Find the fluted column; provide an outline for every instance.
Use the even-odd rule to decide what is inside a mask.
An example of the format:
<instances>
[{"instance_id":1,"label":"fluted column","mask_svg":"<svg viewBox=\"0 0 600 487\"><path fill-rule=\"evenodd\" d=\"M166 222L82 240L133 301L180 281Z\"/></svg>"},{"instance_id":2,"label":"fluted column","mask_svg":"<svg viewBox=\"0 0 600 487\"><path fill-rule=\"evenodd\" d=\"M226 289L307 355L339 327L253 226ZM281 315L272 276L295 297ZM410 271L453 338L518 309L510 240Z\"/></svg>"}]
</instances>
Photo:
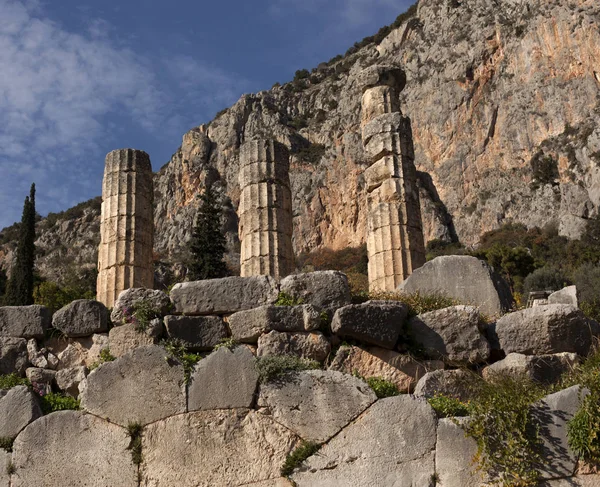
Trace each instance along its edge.
<instances>
[{"instance_id":1,"label":"fluted column","mask_svg":"<svg viewBox=\"0 0 600 487\"><path fill-rule=\"evenodd\" d=\"M425 252L411 127L409 118L403 116L400 110L399 95L405 84L405 74L397 67L375 65L360 73L359 82L363 88L362 105L362 139L365 151L369 158L369 166L364 173L368 194L367 240L369 284L370 291L393 291L417 268L425 264Z\"/></svg>"},{"instance_id":2,"label":"fluted column","mask_svg":"<svg viewBox=\"0 0 600 487\"><path fill-rule=\"evenodd\" d=\"M253 140L245 143L241 148L240 155L241 166L239 178L241 191L240 202L238 210L239 220L239 236L241 243L241 276L266 275L281 278L291 273L294 269L294 257L292 245L292 206L289 176L289 152L285 146L277 142L269 140Z\"/></svg>"},{"instance_id":3,"label":"fluted column","mask_svg":"<svg viewBox=\"0 0 600 487\"><path fill-rule=\"evenodd\" d=\"M153 176L149 156L145 152L131 149L123 149L110 152L106 157L103 183L100 234L101 238L98 259L97 300L111 308L121 291L134 287L153 287L154 276L152 256L153 250Z\"/></svg>"}]
</instances>

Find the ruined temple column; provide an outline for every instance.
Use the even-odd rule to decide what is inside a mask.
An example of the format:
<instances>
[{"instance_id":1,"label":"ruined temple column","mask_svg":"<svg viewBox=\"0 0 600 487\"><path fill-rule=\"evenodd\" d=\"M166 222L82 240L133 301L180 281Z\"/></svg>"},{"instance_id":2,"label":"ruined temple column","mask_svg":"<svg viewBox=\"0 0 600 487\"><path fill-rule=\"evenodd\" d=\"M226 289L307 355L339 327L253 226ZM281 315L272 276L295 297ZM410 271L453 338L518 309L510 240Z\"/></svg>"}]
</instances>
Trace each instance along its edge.
<instances>
[{"instance_id":1,"label":"ruined temple column","mask_svg":"<svg viewBox=\"0 0 600 487\"><path fill-rule=\"evenodd\" d=\"M425 251L412 137L411 121L400 112L399 94L405 84L405 76L402 70L396 67L376 65L364 70L358 78L363 89L362 104L362 140L370 165L364 174L368 192L367 245L369 264L368 270L370 291L393 291L417 268L425 264Z\"/></svg>"},{"instance_id":2,"label":"ruined temple column","mask_svg":"<svg viewBox=\"0 0 600 487\"><path fill-rule=\"evenodd\" d=\"M110 152L106 157L103 183L100 232L101 236L98 260L97 300L112 308L118 296L123 290L135 287L153 288L154 275L152 255L153 251L153 175L149 156L145 152L131 149L123 149Z\"/></svg>"},{"instance_id":3,"label":"ruined temple column","mask_svg":"<svg viewBox=\"0 0 600 487\"><path fill-rule=\"evenodd\" d=\"M241 243L241 276L267 275L280 278L290 274L294 269L294 255L292 245L292 210L289 174L289 152L285 146L272 140L253 140L245 143L240 149L240 173L239 178L241 193L238 212L239 218L239 236Z\"/></svg>"}]
</instances>

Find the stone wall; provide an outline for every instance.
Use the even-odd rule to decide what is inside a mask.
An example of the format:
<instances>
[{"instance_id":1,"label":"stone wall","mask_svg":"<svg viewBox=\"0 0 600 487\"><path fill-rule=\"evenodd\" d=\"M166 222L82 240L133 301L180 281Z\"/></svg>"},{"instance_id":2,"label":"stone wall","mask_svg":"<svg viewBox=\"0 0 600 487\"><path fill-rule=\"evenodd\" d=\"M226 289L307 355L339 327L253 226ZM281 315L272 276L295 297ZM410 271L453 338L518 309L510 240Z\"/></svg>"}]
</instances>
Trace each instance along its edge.
<instances>
[{"instance_id":1,"label":"stone wall","mask_svg":"<svg viewBox=\"0 0 600 487\"><path fill-rule=\"evenodd\" d=\"M33 387L20 386L0 391L0 437L15 438L11 453L0 450L0 486L220 486L280 487L285 486L479 486L484 483L472 460L477 448L460 427L467 419L439 419L427 399L438 393L469 400L469 381L483 380L497 373L525 375L537 381L552 382L589 352L596 329L573 304L554 304L508 314L485 326L477 306L458 305L413 316L401 301L380 301L352 304L347 279L341 272L328 271L289 276L279 281L267 276L235 277L177 284L169 295L148 289L129 289L120 294L109 321L107 309L100 302L79 300L51 316L43 306L0 308L0 368L3 373L13 372L29 377ZM534 406L540 413L545 452L541 475L550 487L599 485L598 475L574 476L577 462L566 441L566 423L579 408L580 392L577 386L548 396ZM43 414L38 397L53 391L80 398L81 410ZM287 457L305 442L320 444L320 449L283 476L281 469ZM385 378L405 394L380 399L365 381L373 377ZM291 372L272 364L280 356L310 359L309 370ZM300 304L292 306L274 306L281 291ZM423 356L418 361L408 353L415 339ZM186 357L173 351L176 344L184 345ZM190 362L192 352L202 359Z\"/></svg>"}]
</instances>

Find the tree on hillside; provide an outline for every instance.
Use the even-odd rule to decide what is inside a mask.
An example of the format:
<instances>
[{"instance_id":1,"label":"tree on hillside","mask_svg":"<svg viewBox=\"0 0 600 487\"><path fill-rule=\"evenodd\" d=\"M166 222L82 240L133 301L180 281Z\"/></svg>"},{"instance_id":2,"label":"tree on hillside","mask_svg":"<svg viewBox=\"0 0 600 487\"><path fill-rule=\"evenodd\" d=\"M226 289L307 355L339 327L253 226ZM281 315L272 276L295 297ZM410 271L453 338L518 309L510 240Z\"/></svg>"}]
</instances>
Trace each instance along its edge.
<instances>
[{"instance_id":1,"label":"tree on hillside","mask_svg":"<svg viewBox=\"0 0 600 487\"><path fill-rule=\"evenodd\" d=\"M12 269L11 276L7 284L6 295L4 301L4 305L21 306L33 304L34 272L35 250L35 222L36 218L35 203L35 184L31 184L30 195L25 198L21 223L19 229L19 239L16 251L16 262Z\"/></svg>"},{"instance_id":2,"label":"tree on hillside","mask_svg":"<svg viewBox=\"0 0 600 487\"><path fill-rule=\"evenodd\" d=\"M226 251L226 240L221 229L221 223L222 207L218 201L212 186L207 186L204 193L200 198L201 202L189 248L191 253L191 261L188 267L188 275L193 280L199 280L223 277L227 274L227 268L222 256Z\"/></svg>"}]
</instances>

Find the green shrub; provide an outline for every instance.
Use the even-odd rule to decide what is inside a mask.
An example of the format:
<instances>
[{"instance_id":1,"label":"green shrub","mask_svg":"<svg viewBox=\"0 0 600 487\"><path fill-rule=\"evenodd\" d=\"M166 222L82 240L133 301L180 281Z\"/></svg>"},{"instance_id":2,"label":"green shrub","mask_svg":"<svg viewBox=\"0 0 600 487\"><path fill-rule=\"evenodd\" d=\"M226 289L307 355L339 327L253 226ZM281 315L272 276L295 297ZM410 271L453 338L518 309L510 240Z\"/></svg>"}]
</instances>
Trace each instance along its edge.
<instances>
[{"instance_id":1,"label":"green shrub","mask_svg":"<svg viewBox=\"0 0 600 487\"><path fill-rule=\"evenodd\" d=\"M379 399L396 396L400 394L398 387L393 383L381 377L371 377L366 379L367 384L369 385Z\"/></svg>"},{"instance_id":2,"label":"green shrub","mask_svg":"<svg viewBox=\"0 0 600 487\"><path fill-rule=\"evenodd\" d=\"M299 149L295 152L299 159L303 161L308 163L315 164L319 163L322 158L325 154L326 148L323 144L313 143L309 143L308 145Z\"/></svg>"},{"instance_id":3,"label":"green shrub","mask_svg":"<svg viewBox=\"0 0 600 487\"><path fill-rule=\"evenodd\" d=\"M312 442L307 442L303 440L299 446L290 454L286 458L280 472L282 477L287 477L292 474L295 469L308 458L318 452L320 448L319 444Z\"/></svg>"},{"instance_id":4,"label":"green shrub","mask_svg":"<svg viewBox=\"0 0 600 487\"><path fill-rule=\"evenodd\" d=\"M280 378L290 373L307 370L319 369L322 367L318 362L289 355L283 355L279 356L273 356L257 357L255 365L259 375L259 382L264 383Z\"/></svg>"},{"instance_id":5,"label":"green shrub","mask_svg":"<svg viewBox=\"0 0 600 487\"><path fill-rule=\"evenodd\" d=\"M527 298L530 292L537 291L544 291L548 290L557 291L569 284L569 281L562 271L558 269L550 267L542 267L534 271L525 278L523 289L524 298Z\"/></svg>"},{"instance_id":6,"label":"green shrub","mask_svg":"<svg viewBox=\"0 0 600 487\"><path fill-rule=\"evenodd\" d=\"M80 408L80 404L78 400L70 396L59 393L50 393L40 397L42 410L44 414L49 414L53 412L65 410L77 410Z\"/></svg>"},{"instance_id":7,"label":"green shrub","mask_svg":"<svg viewBox=\"0 0 600 487\"><path fill-rule=\"evenodd\" d=\"M142 452L142 442L143 426L138 422L132 422L127 425L127 430L130 437L130 443L127 449L131 450L132 460L133 464L138 466L142 463L143 459Z\"/></svg>"},{"instance_id":8,"label":"green shrub","mask_svg":"<svg viewBox=\"0 0 600 487\"><path fill-rule=\"evenodd\" d=\"M15 373L12 373L7 375L0 375L0 389L4 389L4 390L13 388L20 385L31 386L30 380L21 377Z\"/></svg>"},{"instance_id":9,"label":"green shrub","mask_svg":"<svg viewBox=\"0 0 600 487\"><path fill-rule=\"evenodd\" d=\"M233 339L232 337L223 339L214 347L213 351L217 351L221 348L226 348L230 350L230 351L236 348L239 344L234 338Z\"/></svg>"},{"instance_id":10,"label":"green shrub","mask_svg":"<svg viewBox=\"0 0 600 487\"><path fill-rule=\"evenodd\" d=\"M165 349L168 355L168 357L182 364L184 371L184 375L186 384L190 382L192 373L195 366L202 358L202 354L188 353L186 344L182 340L176 339L169 339L161 341L161 344Z\"/></svg>"},{"instance_id":11,"label":"green shrub","mask_svg":"<svg viewBox=\"0 0 600 487\"><path fill-rule=\"evenodd\" d=\"M530 163L533 173L533 180L531 184L531 190L538 190L541 186L549 184L556 185L559 178L558 163L552 156L546 155L541 151L532 156Z\"/></svg>"},{"instance_id":12,"label":"green shrub","mask_svg":"<svg viewBox=\"0 0 600 487\"><path fill-rule=\"evenodd\" d=\"M440 293L422 294L418 291L413 293L389 292L377 292L369 293L369 300L384 300L399 301L405 304L408 308L410 317L431 311L442 309L460 304L457 300L446 296Z\"/></svg>"},{"instance_id":13,"label":"green shrub","mask_svg":"<svg viewBox=\"0 0 600 487\"><path fill-rule=\"evenodd\" d=\"M12 452L13 442L14 444L14 438L8 437L0 437L0 449L3 449L7 452Z\"/></svg>"},{"instance_id":14,"label":"green shrub","mask_svg":"<svg viewBox=\"0 0 600 487\"><path fill-rule=\"evenodd\" d=\"M436 412L439 418L452 417L463 417L469 415L469 403L463 402L458 399L437 393L433 397L428 399L429 403Z\"/></svg>"},{"instance_id":15,"label":"green shrub","mask_svg":"<svg viewBox=\"0 0 600 487\"><path fill-rule=\"evenodd\" d=\"M131 308L125 308L123 311L123 323L133 323L136 331L142 332L148 329L151 321L157 318L162 318L161 310L153 307L150 301L146 300L141 300L134 303Z\"/></svg>"},{"instance_id":16,"label":"green shrub","mask_svg":"<svg viewBox=\"0 0 600 487\"><path fill-rule=\"evenodd\" d=\"M296 81L303 80L309 78L310 74L310 72L309 71L305 69L300 69L302 70L298 70L295 72L294 81Z\"/></svg>"},{"instance_id":17,"label":"green shrub","mask_svg":"<svg viewBox=\"0 0 600 487\"><path fill-rule=\"evenodd\" d=\"M277 299L274 304L277 306L295 306L303 304L304 300L301 298L296 298L285 292L280 292Z\"/></svg>"},{"instance_id":18,"label":"green shrub","mask_svg":"<svg viewBox=\"0 0 600 487\"><path fill-rule=\"evenodd\" d=\"M482 381L480 391L469 405L470 421L465 426L466 433L477 441L478 451L476 458L482 471L488 472L495 483L507 486L536 486L539 478L538 466L543 462L540 453L541 442L537 425L531 410L531 405L543 397L546 391L530 380L497 376L489 381Z\"/></svg>"},{"instance_id":19,"label":"green shrub","mask_svg":"<svg viewBox=\"0 0 600 487\"><path fill-rule=\"evenodd\" d=\"M580 305L581 310L589 317L597 321L600 320L600 266L594 265L589 263L581 266L574 274L573 280L577 288Z\"/></svg>"},{"instance_id":20,"label":"green shrub","mask_svg":"<svg viewBox=\"0 0 600 487\"><path fill-rule=\"evenodd\" d=\"M101 350L99 354L99 360L93 363L89 366L89 370L91 371L97 368L102 364L108 362L110 362L116 360L116 356L115 358L110 352L110 349L107 347Z\"/></svg>"}]
</instances>

